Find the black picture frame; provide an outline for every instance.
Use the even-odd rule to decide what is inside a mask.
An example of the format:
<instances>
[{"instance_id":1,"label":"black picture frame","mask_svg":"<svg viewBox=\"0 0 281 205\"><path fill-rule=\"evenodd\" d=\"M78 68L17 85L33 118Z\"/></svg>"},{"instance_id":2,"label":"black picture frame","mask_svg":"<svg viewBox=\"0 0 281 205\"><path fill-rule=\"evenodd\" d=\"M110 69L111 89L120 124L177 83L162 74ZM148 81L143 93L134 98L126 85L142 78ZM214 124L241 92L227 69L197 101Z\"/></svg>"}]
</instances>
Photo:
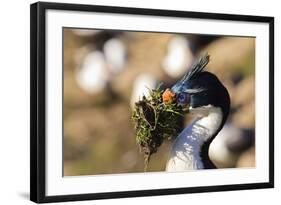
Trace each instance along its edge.
<instances>
[{"instance_id":1,"label":"black picture frame","mask_svg":"<svg viewBox=\"0 0 281 205\"><path fill-rule=\"evenodd\" d=\"M137 8L115 7L91 5L56 3L39 2L35 3L30 6L30 95L30 186L30 199L35 202L39 203L68 201L85 200L133 197L161 195L180 194L203 192L225 191L238 190L268 188L274 188L274 18L272 17L210 13L149 9ZM46 196L46 165L45 167L46 159L45 147L46 145L46 128L45 124L46 110L46 82L45 77L46 71L45 46L46 32L45 28L46 24L46 9L60 10L111 13L118 13L135 15L144 15L166 17L225 20L256 22L261 22L269 24L269 57L270 61L269 66L269 135L269 182L232 185L210 186L187 188L178 188L150 190L98 193L51 196Z\"/></svg>"}]
</instances>

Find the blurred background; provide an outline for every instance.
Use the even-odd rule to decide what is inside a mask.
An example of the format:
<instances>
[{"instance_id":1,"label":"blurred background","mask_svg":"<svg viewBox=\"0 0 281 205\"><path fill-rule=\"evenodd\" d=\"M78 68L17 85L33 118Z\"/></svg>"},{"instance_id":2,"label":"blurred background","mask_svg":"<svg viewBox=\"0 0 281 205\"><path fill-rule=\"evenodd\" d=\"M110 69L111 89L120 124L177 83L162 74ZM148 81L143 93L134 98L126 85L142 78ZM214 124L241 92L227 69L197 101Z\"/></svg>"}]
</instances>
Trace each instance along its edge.
<instances>
[{"instance_id":1,"label":"blurred background","mask_svg":"<svg viewBox=\"0 0 281 205\"><path fill-rule=\"evenodd\" d=\"M140 152L135 140L134 126L130 119L134 102L138 101L140 96L148 94L148 88L154 88L163 81L163 88L169 87L185 74L195 58L204 52L210 54L211 60L206 69L216 74L227 88L231 97L231 110L227 123L211 145L209 152L212 161L220 168L255 167L255 44L255 38L249 37L240 37L205 35L138 32L127 32L104 30L93 30L64 28L64 148L63 160L65 176L105 174L136 172L144 172L144 161L143 156ZM166 141L160 148L157 153L152 155L147 171L164 171L171 144ZM190 120L187 115L185 123L189 124Z\"/></svg>"}]
</instances>

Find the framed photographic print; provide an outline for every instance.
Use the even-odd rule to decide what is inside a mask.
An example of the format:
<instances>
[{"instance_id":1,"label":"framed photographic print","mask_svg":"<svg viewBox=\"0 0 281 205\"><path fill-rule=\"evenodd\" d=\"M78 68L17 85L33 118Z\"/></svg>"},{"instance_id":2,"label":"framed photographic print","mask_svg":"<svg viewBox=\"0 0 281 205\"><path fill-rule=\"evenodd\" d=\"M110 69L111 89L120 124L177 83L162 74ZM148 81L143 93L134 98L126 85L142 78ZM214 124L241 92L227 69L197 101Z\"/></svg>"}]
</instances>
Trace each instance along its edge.
<instances>
[{"instance_id":1,"label":"framed photographic print","mask_svg":"<svg viewBox=\"0 0 281 205\"><path fill-rule=\"evenodd\" d=\"M31 5L31 138L30 199L37 203L66 201L146 196L249 189L270 188L274 186L274 17L268 17L164 10L39 2Z\"/></svg>"}]
</instances>

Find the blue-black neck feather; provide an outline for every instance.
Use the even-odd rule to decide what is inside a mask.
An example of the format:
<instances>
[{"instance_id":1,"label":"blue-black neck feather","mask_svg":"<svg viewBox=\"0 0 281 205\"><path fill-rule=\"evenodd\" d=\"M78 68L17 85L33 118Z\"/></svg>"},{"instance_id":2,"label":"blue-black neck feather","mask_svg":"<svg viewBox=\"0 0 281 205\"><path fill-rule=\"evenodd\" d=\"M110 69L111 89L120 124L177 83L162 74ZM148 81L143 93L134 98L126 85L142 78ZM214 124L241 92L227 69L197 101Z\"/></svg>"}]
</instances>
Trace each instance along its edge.
<instances>
[{"instance_id":1,"label":"blue-black neck feather","mask_svg":"<svg viewBox=\"0 0 281 205\"><path fill-rule=\"evenodd\" d=\"M200 155L205 168L215 168L215 166L210 159L208 153L209 148L210 144L222 128L225 123L229 113L230 105L230 98L227 90L217 77L213 74L209 72L203 71L209 61L209 55L206 55L201 58L194 64L186 75L170 89L178 95L185 92L189 97L189 107L195 108L210 105L221 108L223 114L223 118L220 126L214 135L207 141L202 145ZM198 92L189 93L190 90L197 90Z\"/></svg>"}]
</instances>

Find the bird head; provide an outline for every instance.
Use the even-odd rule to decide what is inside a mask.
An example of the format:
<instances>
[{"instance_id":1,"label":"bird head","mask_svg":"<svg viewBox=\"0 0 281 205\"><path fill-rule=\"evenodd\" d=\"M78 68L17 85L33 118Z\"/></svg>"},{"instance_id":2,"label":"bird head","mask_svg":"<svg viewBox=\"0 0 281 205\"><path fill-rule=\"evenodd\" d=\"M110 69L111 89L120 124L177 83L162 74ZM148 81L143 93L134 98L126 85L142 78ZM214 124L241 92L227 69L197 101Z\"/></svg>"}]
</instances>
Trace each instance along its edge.
<instances>
[{"instance_id":1,"label":"bird head","mask_svg":"<svg viewBox=\"0 0 281 205\"><path fill-rule=\"evenodd\" d=\"M217 77L213 74L209 72L203 70L209 62L209 55L205 55L198 60L191 68L187 74L180 80L166 93L167 89L163 94L163 102L164 100L164 95L170 96L171 99L175 99L177 103L183 106L188 112L197 114L201 114L208 113L208 110L214 107L220 108L226 119L229 112L230 102L229 94L227 90Z\"/></svg>"}]
</instances>

